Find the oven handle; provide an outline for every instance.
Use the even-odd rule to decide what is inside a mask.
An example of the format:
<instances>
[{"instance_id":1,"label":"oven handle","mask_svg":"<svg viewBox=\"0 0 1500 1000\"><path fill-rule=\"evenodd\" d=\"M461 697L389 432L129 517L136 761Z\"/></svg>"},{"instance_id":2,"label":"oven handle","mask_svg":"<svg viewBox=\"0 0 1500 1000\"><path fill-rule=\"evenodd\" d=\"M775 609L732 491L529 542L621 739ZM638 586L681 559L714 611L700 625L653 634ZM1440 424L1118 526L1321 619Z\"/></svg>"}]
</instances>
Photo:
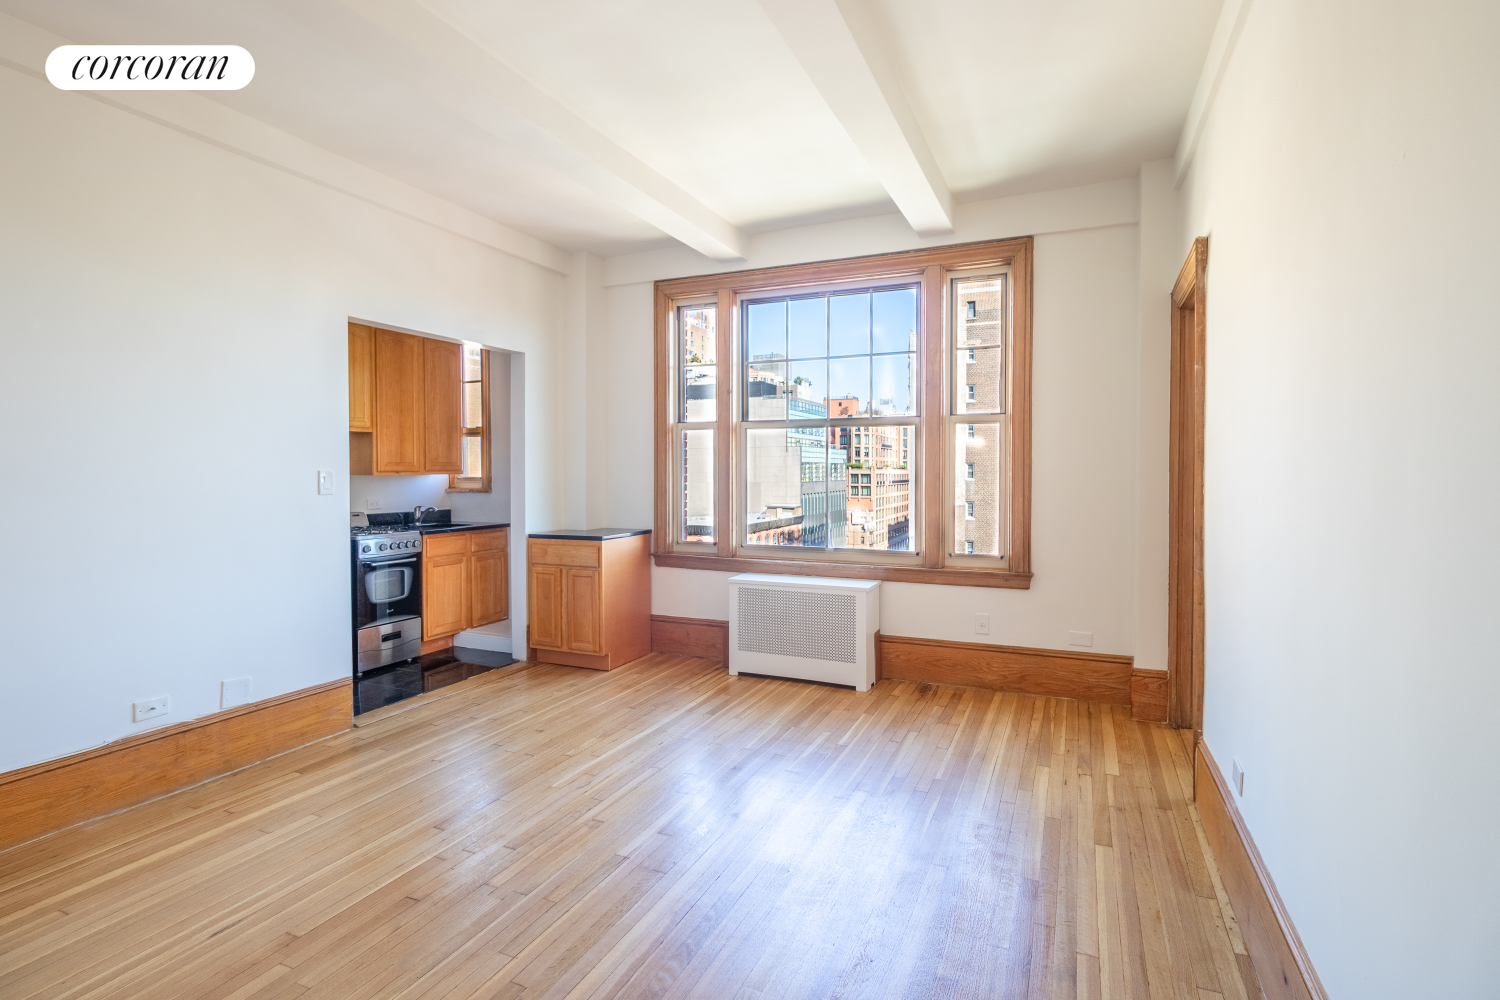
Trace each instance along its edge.
<instances>
[{"instance_id":1,"label":"oven handle","mask_svg":"<svg viewBox=\"0 0 1500 1000\"><path fill-rule=\"evenodd\" d=\"M384 567L408 563L412 563L417 561L417 557L409 557L405 558L385 561L367 560L362 561L365 566Z\"/></svg>"}]
</instances>

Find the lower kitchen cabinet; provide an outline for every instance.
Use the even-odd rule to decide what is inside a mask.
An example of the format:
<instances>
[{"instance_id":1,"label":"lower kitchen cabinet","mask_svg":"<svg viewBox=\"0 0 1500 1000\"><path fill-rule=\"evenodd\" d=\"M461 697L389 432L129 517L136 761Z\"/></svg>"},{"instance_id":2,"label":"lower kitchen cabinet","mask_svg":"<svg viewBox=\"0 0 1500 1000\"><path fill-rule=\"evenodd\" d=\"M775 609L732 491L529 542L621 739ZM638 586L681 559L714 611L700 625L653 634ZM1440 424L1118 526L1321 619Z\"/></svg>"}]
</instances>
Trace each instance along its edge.
<instances>
[{"instance_id":1,"label":"lower kitchen cabinet","mask_svg":"<svg viewBox=\"0 0 1500 1000\"><path fill-rule=\"evenodd\" d=\"M528 540L528 574L529 644L537 661L608 670L641 657L650 651L650 601L649 532L632 533L614 537L533 537Z\"/></svg>"},{"instance_id":2,"label":"lower kitchen cabinet","mask_svg":"<svg viewBox=\"0 0 1500 1000\"><path fill-rule=\"evenodd\" d=\"M501 528L427 535L423 539L423 639L428 640L446 637L468 629L508 618L508 529Z\"/></svg>"}]
</instances>

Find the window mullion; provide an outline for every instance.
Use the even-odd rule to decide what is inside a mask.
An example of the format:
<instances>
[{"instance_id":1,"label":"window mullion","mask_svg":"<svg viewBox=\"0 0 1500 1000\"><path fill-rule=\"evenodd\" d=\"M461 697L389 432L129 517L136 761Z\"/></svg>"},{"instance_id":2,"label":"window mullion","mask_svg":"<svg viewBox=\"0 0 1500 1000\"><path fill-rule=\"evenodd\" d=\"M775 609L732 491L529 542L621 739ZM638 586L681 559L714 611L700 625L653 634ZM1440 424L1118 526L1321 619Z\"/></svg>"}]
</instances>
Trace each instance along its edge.
<instances>
[{"instance_id":1,"label":"window mullion","mask_svg":"<svg viewBox=\"0 0 1500 1000\"><path fill-rule=\"evenodd\" d=\"M945 428L943 394L944 376L944 306L946 299L946 276L943 268L936 264L926 267L922 277L918 345L920 357L921 387L919 434L921 439L916 451L920 497L913 496L914 504L919 502L922 529L917 540L925 567L938 568L944 564L945 540L943 491L946 455L943 440Z\"/></svg>"},{"instance_id":2,"label":"window mullion","mask_svg":"<svg viewBox=\"0 0 1500 1000\"><path fill-rule=\"evenodd\" d=\"M721 288L717 292L716 345L718 370L716 374L715 501L715 538L719 556L728 557L735 555L739 526L735 513L736 504L734 472L738 458L736 438L738 388L741 380L741 359L736 349L737 310L733 290Z\"/></svg>"}]
</instances>

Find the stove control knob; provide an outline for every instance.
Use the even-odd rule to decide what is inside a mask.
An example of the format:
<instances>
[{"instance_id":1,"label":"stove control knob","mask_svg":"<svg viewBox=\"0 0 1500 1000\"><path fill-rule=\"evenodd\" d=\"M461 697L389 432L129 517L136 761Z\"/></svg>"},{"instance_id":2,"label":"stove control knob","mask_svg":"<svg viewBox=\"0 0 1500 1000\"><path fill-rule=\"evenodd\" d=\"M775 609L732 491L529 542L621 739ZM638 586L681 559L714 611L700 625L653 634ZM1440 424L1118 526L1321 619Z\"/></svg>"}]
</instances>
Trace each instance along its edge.
<instances>
[{"instance_id":1,"label":"stove control knob","mask_svg":"<svg viewBox=\"0 0 1500 1000\"><path fill-rule=\"evenodd\" d=\"M370 544L364 544L360 550L364 553L368 553L372 551L372 548Z\"/></svg>"},{"instance_id":2,"label":"stove control knob","mask_svg":"<svg viewBox=\"0 0 1500 1000\"><path fill-rule=\"evenodd\" d=\"M381 543L378 547L380 551L385 551L389 546L385 543Z\"/></svg>"}]
</instances>

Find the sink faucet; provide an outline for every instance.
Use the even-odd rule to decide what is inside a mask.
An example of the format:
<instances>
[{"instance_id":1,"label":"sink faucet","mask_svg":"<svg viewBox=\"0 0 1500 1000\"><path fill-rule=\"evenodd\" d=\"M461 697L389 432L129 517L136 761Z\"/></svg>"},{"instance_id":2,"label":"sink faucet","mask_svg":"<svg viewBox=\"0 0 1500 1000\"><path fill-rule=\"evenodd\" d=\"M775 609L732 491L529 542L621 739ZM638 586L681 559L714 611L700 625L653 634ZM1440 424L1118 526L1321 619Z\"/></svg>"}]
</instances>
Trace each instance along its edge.
<instances>
[{"instance_id":1,"label":"sink faucet","mask_svg":"<svg viewBox=\"0 0 1500 1000\"><path fill-rule=\"evenodd\" d=\"M435 512L435 508L430 506L425 508L421 504L414 506L413 513L413 523L417 524L421 523L424 512Z\"/></svg>"}]
</instances>

